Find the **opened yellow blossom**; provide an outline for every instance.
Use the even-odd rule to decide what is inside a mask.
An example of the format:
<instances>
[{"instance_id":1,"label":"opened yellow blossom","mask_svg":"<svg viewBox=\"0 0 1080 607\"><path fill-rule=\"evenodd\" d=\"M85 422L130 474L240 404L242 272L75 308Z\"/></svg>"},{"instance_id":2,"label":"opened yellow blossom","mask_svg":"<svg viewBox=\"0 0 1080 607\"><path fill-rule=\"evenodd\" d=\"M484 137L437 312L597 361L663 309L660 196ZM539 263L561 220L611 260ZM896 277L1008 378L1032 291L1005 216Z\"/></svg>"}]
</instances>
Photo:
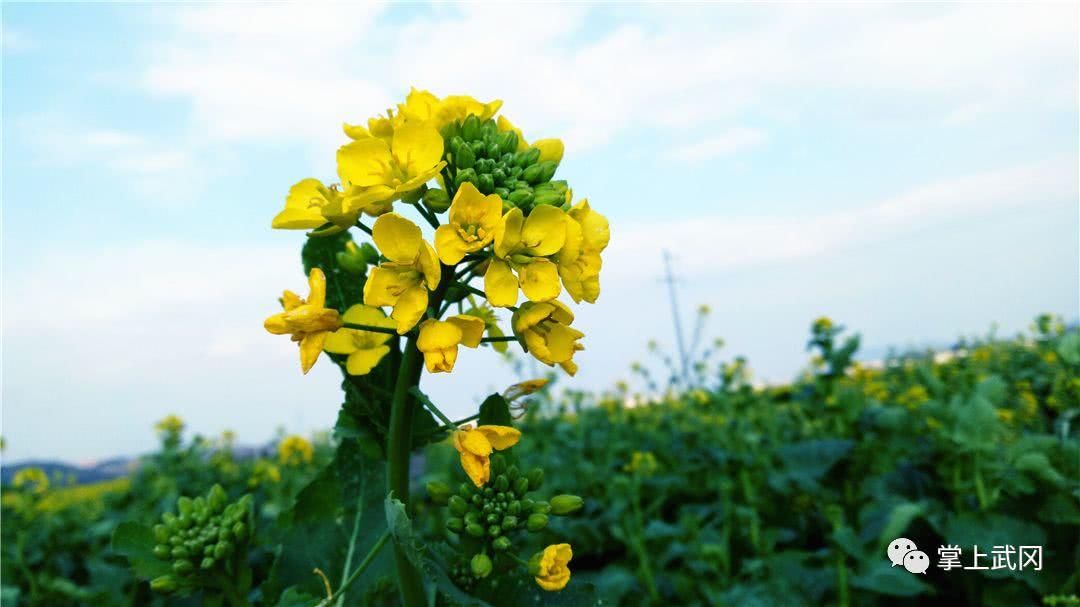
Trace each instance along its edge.
<instances>
[{"instance_id":1,"label":"opened yellow blossom","mask_svg":"<svg viewBox=\"0 0 1080 607\"><path fill-rule=\"evenodd\" d=\"M455 121L464 121L469 115L475 115L481 121L485 121L493 117L502 106L502 100L495 100L485 103L465 95L452 95L440 99L430 92L413 88L408 95L404 104L399 104L395 124L427 123L439 129Z\"/></svg>"},{"instance_id":2,"label":"opened yellow blossom","mask_svg":"<svg viewBox=\"0 0 1080 607\"><path fill-rule=\"evenodd\" d=\"M299 342L302 372L306 374L315 363L329 334L342 326L342 320L337 310L325 307L326 277L320 268L312 268L309 277L310 292L307 301L287 289L284 293L282 303L285 310L266 319L264 323L266 330L273 334L291 334L293 341Z\"/></svg>"},{"instance_id":3,"label":"opened yellow blossom","mask_svg":"<svg viewBox=\"0 0 1080 607\"><path fill-rule=\"evenodd\" d=\"M556 257L559 274L567 291L577 304L584 300L594 304L600 293L599 277L602 264L601 253L607 246L610 239L609 223L605 217L592 209L587 199L581 201L568 212L566 243Z\"/></svg>"},{"instance_id":4,"label":"opened yellow blossom","mask_svg":"<svg viewBox=\"0 0 1080 607\"><path fill-rule=\"evenodd\" d=\"M327 234L339 232L347 229L356 223L360 211L346 212L342 194L334 186L326 187L317 179L309 178L300 181L291 187L286 198L285 208L272 219L272 227L276 229L318 229L328 223L332 224L319 233Z\"/></svg>"},{"instance_id":5,"label":"opened yellow blossom","mask_svg":"<svg viewBox=\"0 0 1080 607\"><path fill-rule=\"evenodd\" d=\"M571 575L568 565L573 555L570 544L564 544L549 545L542 552L535 555L530 561L530 571L534 576L536 583L543 589L547 591L560 591L568 584Z\"/></svg>"},{"instance_id":6,"label":"opened yellow blossom","mask_svg":"<svg viewBox=\"0 0 1080 607\"><path fill-rule=\"evenodd\" d=\"M561 251L566 241L566 226L568 219L565 212L554 206L542 205L533 209L529 216L525 217L520 208L514 208L505 214L496 231L494 241L495 257L491 259L485 275L485 293L492 306L509 307L516 305L519 287L530 301L539 302L551 300L557 297L561 291L558 269L555 263L547 258Z\"/></svg>"},{"instance_id":7,"label":"opened yellow blossom","mask_svg":"<svg viewBox=\"0 0 1080 607\"><path fill-rule=\"evenodd\" d=\"M159 434L177 434L181 432L185 426L183 419L176 415L170 414L155 423L155 428Z\"/></svg>"},{"instance_id":8,"label":"opened yellow blossom","mask_svg":"<svg viewBox=\"0 0 1080 607\"><path fill-rule=\"evenodd\" d=\"M389 261L371 270L364 287L364 303L369 306L393 306L391 317L396 321L398 334L403 334L412 329L420 320L428 306L428 291L436 288L440 281L440 268L435 249L422 238L420 227L395 212L379 216L372 229L374 242L381 252Z\"/></svg>"},{"instance_id":9,"label":"opened yellow blossom","mask_svg":"<svg viewBox=\"0 0 1080 607\"><path fill-rule=\"evenodd\" d=\"M331 353L347 355L346 370L350 375L364 375L370 372L391 349L385 344L392 337L390 334L344 327L329 335L324 345L324 350ZM356 304L347 309L343 317L344 323L374 326L388 328L396 328L397 324L393 319L387 318L381 309L361 304Z\"/></svg>"},{"instance_id":10,"label":"opened yellow blossom","mask_svg":"<svg viewBox=\"0 0 1080 607\"><path fill-rule=\"evenodd\" d=\"M378 215L389 210L389 203L404 193L417 189L435 177L446 164L442 159L444 141L435 127L425 124L408 124L394 129L389 141L380 137L369 137L357 139L341 147L337 154L338 173L344 187L344 207L350 212L364 211L372 215Z\"/></svg>"},{"instance_id":11,"label":"opened yellow blossom","mask_svg":"<svg viewBox=\"0 0 1080 607\"><path fill-rule=\"evenodd\" d=\"M314 449L311 443L306 439L297 435L290 435L282 439L278 445L278 460L282 465L291 466L298 466L312 462L314 455Z\"/></svg>"},{"instance_id":12,"label":"opened yellow blossom","mask_svg":"<svg viewBox=\"0 0 1080 607\"><path fill-rule=\"evenodd\" d=\"M459 344L473 349L478 347L481 341L485 325L483 319L474 316L456 315L443 320L429 319L421 323L416 347L423 353L427 369L430 373L449 372L453 369L457 356Z\"/></svg>"},{"instance_id":13,"label":"opened yellow blossom","mask_svg":"<svg viewBox=\"0 0 1080 607\"><path fill-rule=\"evenodd\" d=\"M539 162L551 160L557 163L560 162L564 154L564 143L559 139L555 138L541 139L536 141L530 146L527 142L521 130L513 125L510 121L503 116L499 116L497 120L497 127L500 132L512 131L517 135L518 139L517 151L522 151L526 150L530 147L535 147L540 150Z\"/></svg>"},{"instance_id":14,"label":"opened yellow blossom","mask_svg":"<svg viewBox=\"0 0 1080 607\"><path fill-rule=\"evenodd\" d=\"M444 264L453 265L461 261L466 254L479 251L492 242L502 219L503 204L501 198L495 194L484 196L471 182L464 182L457 191L449 208L448 223L438 227L435 233L435 245L440 259Z\"/></svg>"},{"instance_id":15,"label":"opened yellow blossom","mask_svg":"<svg viewBox=\"0 0 1080 607\"><path fill-rule=\"evenodd\" d=\"M549 302L527 302L514 312L511 322L514 333L522 342L526 350L541 362L550 366L558 365L571 375L576 374L577 366L572 359L576 352L585 348L578 342L585 334L569 326L574 318L572 311L563 303L554 300Z\"/></svg>"},{"instance_id":16,"label":"opened yellow blossom","mask_svg":"<svg viewBox=\"0 0 1080 607\"><path fill-rule=\"evenodd\" d=\"M26 490L31 493L40 494L47 491L50 484L48 476L45 471L40 468L34 467L20 469L13 477L13 485L17 488Z\"/></svg>"},{"instance_id":17,"label":"opened yellow blossom","mask_svg":"<svg viewBox=\"0 0 1080 607\"><path fill-rule=\"evenodd\" d=\"M453 434L453 445L459 453L463 469L477 487L481 487L490 480L490 455L493 450L505 450L516 444L520 438L520 431L512 427L495 425L481 425L475 428L471 426L462 427Z\"/></svg>"}]
</instances>

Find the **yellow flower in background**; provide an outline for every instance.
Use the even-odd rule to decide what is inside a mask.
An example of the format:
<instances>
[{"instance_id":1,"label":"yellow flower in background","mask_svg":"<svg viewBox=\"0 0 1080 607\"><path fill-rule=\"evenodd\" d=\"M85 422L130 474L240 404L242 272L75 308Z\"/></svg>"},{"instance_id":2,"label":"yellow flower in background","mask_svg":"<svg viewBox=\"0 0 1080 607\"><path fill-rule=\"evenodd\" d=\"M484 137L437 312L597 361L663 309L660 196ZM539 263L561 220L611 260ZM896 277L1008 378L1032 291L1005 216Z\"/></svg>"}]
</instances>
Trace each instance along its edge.
<instances>
[{"instance_id":1,"label":"yellow flower in background","mask_svg":"<svg viewBox=\"0 0 1080 607\"><path fill-rule=\"evenodd\" d=\"M390 334L343 327L331 334L324 345L324 350L335 354L348 355L346 362L346 371L352 375L364 375L370 372L391 349L385 343L392 338ZM358 324L388 328L396 328L397 324L393 319L387 318L381 309L361 304L355 304L346 310L342 318L345 324Z\"/></svg>"},{"instance_id":2,"label":"yellow flower in background","mask_svg":"<svg viewBox=\"0 0 1080 607\"><path fill-rule=\"evenodd\" d=\"M389 261L371 270L364 287L364 303L369 306L393 306L391 317L396 321L398 334L403 334L412 329L420 320L428 306L428 292L439 285L441 269L434 248L423 240L419 226L394 212L379 216L372 229L374 242L381 252Z\"/></svg>"},{"instance_id":3,"label":"yellow flower in background","mask_svg":"<svg viewBox=\"0 0 1080 607\"><path fill-rule=\"evenodd\" d=\"M14 476L13 485L19 489L25 489L34 494L42 494L48 490L50 483L48 476L45 471L40 468L34 467L20 469Z\"/></svg>"},{"instance_id":4,"label":"yellow flower in background","mask_svg":"<svg viewBox=\"0 0 1080 607\"><path fill-rule=\"evenodd\" d=\"M500 115L497 120L497 127L500 132L505 132L509 131L513 132L517 135L518 141L517 151L522 151L526 150L530 147L535 147L540 150L540 155L538 160L542 162L550 160L559 163L564 155L564 143L559 139L555 138L541 139L534 142L531 146L527 142L521 130L513 125L506 117Z\"/></svg>"},{"instance_id":5,"label":"yellow flower in background","mask_svg":"<svg viewBox=\"0 0 1080 607\"><path fill-rule=\"evenodd\" d=\"M181 432L185 425L184 421L177 415L170 414L155 423L155 430L160 434L177 434Z\"/></svg>"},{"instance_id":6,"label":"yellow flower in background","mask_svg":"<svg viewBox=\"0 0 1080 607\"><path fill-rule=\"evenodd\" d=\"M540 361L550 366L558 364L570 375L574 375L578 369L572 358L576 352L585 348L578 342L585 334L569 326L574 317L570 309L564 304L556 300L542 303L525 302L513 315L511 321L514 334L521 340L527 351Z\"/></svg>"},{"instance_id":7,"label":"yellow flower in background","mask_svg":"<svg viewBox=\"0 0 1080 607\"><path fill-rule=\"evenodd\" d=\"M500 197L494 194L484 196L471 182L465 182L457 191L449 208L448 223L437 227L434 239L439 258L444 264L453 265L461 261L466 254L478 251L492 242L502 218L503 203Z\"/></svg>"},{"instance_id":8,"label":"yellow flower in background","mask_svg":"<svg viewBox=\"0 0 1080 607\"><path fill-rule=\"evenodd\" d=\"M252 471L252 474L248 481L249 487L254 487L266 483L277 483L281 481L281 474L278 466L267 460L259 459L255 461Z\"/></svg>"},{"instance_id":9,"label":"yellow flower in background","mask_svg":"<svg viewBox=\"0 0 1080 607\"><path fill-rule=\"evenodd\" d=\"M282 300L285 311L265 319L264 326L268 332L279 335L290 334L293 340L299 342L302 372L306 374L315 363L329 334L341 327L342 321L337 310L325 307L326 277L320 268L312 268L309 277L309 296L306 301L291 291L285 290Z\"/></svg>"},{"instance_id":10,"label":"yellow flower in background","mask_svg":"<svg viewBox=\"0 0 1080 607\"><path fill-rule=\"evenodd\" d=\"M659 468L659 464L654 454L648 451L634 451L631 456L631 460L624 468L626 471L643 476L650 476L656 473Z\"/></svg>"},{"instance_id":11,"label":"yellow flower in background","mask_svg":"<svg viewBox=\"0 0 1080 607\"><path fill-rule=\"evenodd\" d=\"M459 452L462 466L466 473L477 487L482 487L490 478L490 455L493 450L506 450L519 442L521 432L512 427L495 425L481 425L475 428L471 426L465 426L454 432L452 440L454 448Z\"/></svg>"},{"instance_id":12,"label":"yellow flower in background","mask_svg":"<svg viewBox=\"0 0 1080 607\"><path fill-rule=\"evenodd\" d=\"M544 591L560 591L568 584L571 574L568 565L573 555L570 544L564 543L547 546L542 552L534 556L530 563L530 571L534 576L536 582Z\"/></svg>"},{"instance_id":13,"label":"yellow flower in background","mask_svg":"<svg viewBox=\"0 0 1080 607\"><path fill-rule=\"evenodd\" d=\"M514 208L505 214L495 233L494 246L495 257L491 259L485 275L485 292L490 303L498 307L510 307L516 304L519 287L530 301L537 302L554 300L561 291L558 269L555 263L546 258L559 252L566 242L568 217L560 208L542 204L534 209L527 218L519 208Z\"/></svg>"},{"instance_id":14,"label":"yellow flower in background","mask_svg":"<svg viewBox=\"0 0 1080 607\"><path fill-rule=\"evenodd\" d=\"M343 205L344 201L341 193L333 187L326 187L317 179L309 178L300 181L291 187L287 196L285 206L272 220L272 227L276 229L316 229L327 223L334 224L321 233L328 234L343 231L356 223L359 211L352 213L346 212Z\"/></svg>"},{"instance_id":15,"label":"yellow flower in background","mask_svg":"<svg viewBox=\"0 0 1080 607\"><path fill-rule=\"evenodd\" d=\"M278 460L282 465L291 466L297 466L312 463L314 455L314 449L311 443L303 437L296 435L291 435L282 439L278 445Z\"/></svg>"},{"instance_id":16,"label":"yellow flower in background","mask_svg":"<svg viewBox=\"0 0 1080 607\"><path fill-rule=\"evenodd\" d=\"M443 139L433 126L422 124L408 124L394 129L391 141L378 137L370 137L357 139L341 147L337 153L338 174L345 189L344 206L350 212L364 211L376 216L389 210L388 203L405 193L418 188L435 177L446 164L442 159L443 149Z\"/></svg>"},{"instance_id":17,"label":"yellow flower in background","mask_svg":"<svg viewBox=\"0 0 1080 607\"><path fill-rule=\"evenodd\" d=\"M457 359L458 345L475 348L480 344L485 326L483 319L474 316L456 315L443 320L427 319L421 323L416 347L423 353L427 369L430 373L451 372Z\"/></svg>"}]
</instances>

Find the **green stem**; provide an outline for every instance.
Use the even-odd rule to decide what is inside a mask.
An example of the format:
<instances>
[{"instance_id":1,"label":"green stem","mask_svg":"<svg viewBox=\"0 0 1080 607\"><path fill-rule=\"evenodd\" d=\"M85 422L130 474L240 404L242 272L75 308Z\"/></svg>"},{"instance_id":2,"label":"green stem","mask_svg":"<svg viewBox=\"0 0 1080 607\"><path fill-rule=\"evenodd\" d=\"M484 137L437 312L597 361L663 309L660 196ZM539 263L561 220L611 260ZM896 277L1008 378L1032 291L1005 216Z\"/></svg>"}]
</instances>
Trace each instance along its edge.
<instances>
[{"instance_id":1,"label":"green stem","mask_svg":"<svg viewBox=\"0 0 1080 607\"><path fill-rule=\"evenodd\" d=\"M479 417L479 412L457 421L449 423L434 430L431 434L437 434L446 431L454 430L462 425L478 419Z\"/></svg>"},{"instance_id":2,"label":"green stem","mask_svg":"<svg viewBox=\"0 0 1080 607\"><path fill-rule=\"evenodd\" d=\"M387 445L387 490L404 504L408 504L410 490L409 483L409 466L411 454L411 439L413 416L415 410L410 388L418 385L423 360L416 346L416 337L410 336L406 342L396 382L392 404ZM413 566L400 546L394 545L399 587L405 607L422 607L425 603L422 579L418 570Z\"/></svg>"},{"instance_id":3,"label":"green stem","mask_svg":"<svg viewBox=\"0 0 1080 607\"><path fill-rule=\"evenodd\" d=\"M989 501L986 492L983 480L979 454L977 451L973 454L974 482L978 501L981 510L985 511L989 505Z\"/></svg>"},{"instance_id":4,"label":"green stem","mask_svg":"<svg viewBox=\"0 0 1080 607\"><path fill-rule=\"evenodd\" d=\"M358 221L355 223L356 227L360 229L369 235L372 235L373 233L371 228L365 225L362 222Z\"/></svg>"},{"instance_id":5,"label":"green stem","mask_svg":"<svg viewBox=\"0 0 1080 607\"><path fill-rule=\"evenodd\" d=\"M356 507L356 512L354 516L353 526L343 570L342 576L343 580L348 576L349 572L351 568L356 546L356 542L359 534L361 520L363 511L364 492L363 487L358 493L358 497ZM344 589L346 586L344 580L340 589L339 587L337 602L337 607L344 607L345 594Z\"/></svg>"},{"instance_id":6,"label":"green stem","mask_svg":"<svg viewBox=\"0 0 1080 607\"><path fill-rule=\"evenodd\" d=\"M518 341L518 338L515 336L493 336L489 337L485 337L481 339L481 343L505 342Z\"/></svg>"},{"instance_id":7,"label":"green stem","mask_svg":"<svg viewBox=\"0 0 1080 607\"><path fill-rule=\"evenodd\" d=\"M472 294L482 297L486 297L485 292L481 290L466 284L458 282L457 286Z\"/></svg>"},{"instance_id":8,"label":"green stem","mask_svg":"<svg viewBox=\"0 0 1080 607\"><path fill-rule=\"evenodd\" d=\"M380 537L372 547L353 573L343 582L336 592L334 597L329 597L318 604L319 607L325 607L332 598L336 598L339 602L343 601L345 595L345 591L355 582L371 563L381 550L389 539L391 535L388 529Z\"/></svg>"},{"instance_id":9,"label":"green stem","mask_svg":"<svg viewBox=\"0 0 1080 607\"><path fill-rule=\"evenodd\" d=\"M448 425L453 423L446 415L442 413L436 405L416 386L410 388L410 393L420 401L426 408L443 422L443 423Z\"/></svg>"},{"instance_id":10,"label":"green stem","mask_svg":"<svg viewBox=\"0 0 1080 607\"><path fill-rule=\"evenodd\" d=\"M415 203L412 205L416 209L433 228L438 228L440 225L439 221L432 215L421 205L419 203Z\"/></svg>"},{"instance_id":11,"label":"green stem","mask_svg":"<svg viewBox=\"0 0 1080 607\"><path fill-rule=\"evenodd\" d=\"M460 280L464 276L469 273L487 259L487 257L481 257L471 263L466 267L460 271L454 274L454 280Z\"/></svg>"},{"instance_id":12,"label":"green stem","mask_svg":"<svg viewBox=\"0 0 1080 607\"><path fill-rule=\"evenodd\" d=\"M845 555L842 550L837 547L836 560L838 595L838 607L849 607L850 603L849 591L847 577L847 568Z\"/></svg>"},{"instance_id":13,"label":"green stem","mask_svg":"<svg viewBox=\"0 0 1080 607\"><path fill-rule=\"evenodd\" d=\"M352 323L343 323L342 327L346 328L393 335L399 335L396 329L371 325Z\"/></svg>"}]
</instances>

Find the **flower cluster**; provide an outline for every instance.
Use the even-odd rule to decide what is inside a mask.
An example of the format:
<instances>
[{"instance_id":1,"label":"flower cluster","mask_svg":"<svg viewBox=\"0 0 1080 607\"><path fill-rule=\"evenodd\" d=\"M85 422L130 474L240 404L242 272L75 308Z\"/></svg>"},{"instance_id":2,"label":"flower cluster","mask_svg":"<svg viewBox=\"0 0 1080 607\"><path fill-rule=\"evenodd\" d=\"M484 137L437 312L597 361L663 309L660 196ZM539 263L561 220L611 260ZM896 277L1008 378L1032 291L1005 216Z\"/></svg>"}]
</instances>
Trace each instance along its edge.
<instances>
[{"instance_id":1,"label":"flower cluster","mask_svg":"<svg viewBox=\"0 0 1080 607\"><path fill-rule=\"evenodd\" d=\"M401 104L361 125L344 125L348 141L337 150L337 182L328 185L314 178L302 179L289 190L283 209L272 219L273 228L310 230L310 236L324 236L357 227L369 233L375 246L350 244L336 256L341 268L365 276L362 307L352 306L341 315L325 305L325 277L318 267L310 272L311 295L306 302L288 291L282 301L285 311L265 321L268 332L291 335L301 345L301 369L308 371L321 351L348 356L347 371L355 376L369 373L389 350L390 326L400 335L416 336L429 373L451 372L460 346L475 348L486 341L506 341L490 308L509 309L514 338L539 361L575 374L574 354L583 348L581 332L569 326L575 316L558 298L565 292L575 303L595 303L600 293L601 255L609 241L608 220L583 200L575 203L567 181L554 179L565 149L559 139L541 139L529 144L523 133L499 112L502 101L481 102L468 96L439 97L414 88ZM482 295L487 302L443 320L449 305L467 295ZM435 232L427 239L420 226L400 213L399 203L412 206ZM364 224L364 216L376 218L371 228ZM469 283L482 278L482 290Z\"/></svg>"}]
</instances>

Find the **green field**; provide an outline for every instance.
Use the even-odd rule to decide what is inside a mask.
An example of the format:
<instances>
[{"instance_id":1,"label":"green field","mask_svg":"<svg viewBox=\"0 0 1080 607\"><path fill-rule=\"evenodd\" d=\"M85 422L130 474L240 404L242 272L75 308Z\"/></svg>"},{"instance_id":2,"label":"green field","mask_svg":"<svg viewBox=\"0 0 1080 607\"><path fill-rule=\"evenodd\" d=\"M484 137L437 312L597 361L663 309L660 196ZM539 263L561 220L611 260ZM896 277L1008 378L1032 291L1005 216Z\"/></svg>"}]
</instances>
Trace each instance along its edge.
<instances>
[{"instance_id":1,"label":"green field","mask_svg":"<svg viewBox=\"0 0 1080 607\"><path fill-rule=\"evenodd\" d=\"M929 353L896 356L872 367L853 362L858 342L837 326L818 320L811 331L808 370L789 386L754 387L745 360L713 364L706 355L689 378L665 368L636 367L635 389L623 384L606 393L536 393L516 423L524 437L511 456L523 469L544 469L539 495L572 494L584 497L585 507L571 516L553 518L536 540L563 538L573 545L572 578L567 590L544 597L549 604L583 604L586 595L602 597L607 605L1068 605L1080 590L1080 443L1075 426L1080 396L1080 333L1043 316L1025 337L960 341L946 356ZM314 605L326 592L316 566L337 586L341 559L352 545L368 548L384 529L382 468L373 464L357 431L339 422L334 434L281 441L275 454L245 460L233 456L233 436L186 439L179 418L159 423L160 450L146 457L131 478L78 487L24 472L3 494L3 605L210 605L222 599L211 596L164 597L151 592L144 572L130 569L122 537L111 547L116 527L124 522L153 523L183 495L203 495L217 482L232 499L251 493L253 534L242 550L251 574L245 599L259 605ZM428 445L423 472L413 469L415 541L433 546L447 536L445 497L422 490L452 478L451 491L466 480L448 440ZM1042 548L1042 569L943 570L937 548L959 544L963 566L970 566L975 544L989 568L993 546L1032 545ZM397 600L389 554L381 553L349 589L346 605L394 605ZM910 538L934 561L924 576L890 566L885 547L896 537ZM486 588L490 581L462 582L449 561L450 577L498 606L526 603L514 588Z\"/></svg>"}]
</instances>

